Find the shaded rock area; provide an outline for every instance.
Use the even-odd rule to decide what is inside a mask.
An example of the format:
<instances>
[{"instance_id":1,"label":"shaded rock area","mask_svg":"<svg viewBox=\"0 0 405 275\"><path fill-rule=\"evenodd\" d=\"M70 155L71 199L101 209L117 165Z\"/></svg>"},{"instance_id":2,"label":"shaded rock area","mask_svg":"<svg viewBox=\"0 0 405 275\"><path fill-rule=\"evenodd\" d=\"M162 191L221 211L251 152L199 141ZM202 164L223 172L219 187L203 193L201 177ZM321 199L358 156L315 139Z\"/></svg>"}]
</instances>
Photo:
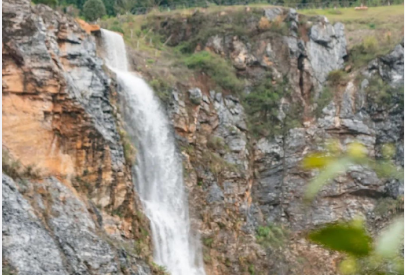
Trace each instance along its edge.
<instances>
[{"instance_id":1,"label":"shaded rock area","mask_svg":"<svg viewBox=\"0 0 405 275\"><path fill-rule=\"evenodd\" d=\"M404 80L404 47L403 42L402 44L398 44L392 52L373 61L369 63L368 69L369 73L374 74L372 73L377 73L388 83L392 86L398 87L402 85Z\"/></svg>"}]
</instances>

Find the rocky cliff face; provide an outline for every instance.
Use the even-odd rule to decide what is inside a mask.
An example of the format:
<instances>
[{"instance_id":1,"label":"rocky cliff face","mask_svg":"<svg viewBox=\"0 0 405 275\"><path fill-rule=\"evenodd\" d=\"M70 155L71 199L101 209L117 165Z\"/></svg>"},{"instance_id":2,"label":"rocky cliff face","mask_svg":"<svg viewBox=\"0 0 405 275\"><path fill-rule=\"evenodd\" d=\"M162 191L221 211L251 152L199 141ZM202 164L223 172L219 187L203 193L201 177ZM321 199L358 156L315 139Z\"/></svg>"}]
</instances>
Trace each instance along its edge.
<instances>
[{"instance_id":1,"label":"rocky cliff face","mask_svg":"<svg viewBox=\"0 0 405 275\"><path fill-rule=\"evenodd\" d=\"M203 245L203 255L207 274L335 274L340 256L308 243L305 237L306 231L329 222L361 216L366 218L373 233L384 226L393 211L381 211L380 206L388 198L397 198L404 191L398 182L378 177L374 171L356 167L337 179L320 193L308 211L304 211L302 204L303 191L314 174L301 169L301 160L311 152L322 150L323 140L334 138L343 148L354 139L364 144L372 157L380 157L383 144L395 144L395 164L403 167L403 107L399 91L403 78L403 44L398 45L390 54L375 59L364 69L349 72L346 79L334 87L335 93L325 106L317 106L317 100L329 84L327 77L331 71L343 69L348 55L343 25L339 23L332 25L323 17L306 18L291 9L272 8L264 9L246 9L236 14L226 11L213 14L198 12L185 18L173 16L156 16L152 30L164 36L163 40L172 47L186 45L190 52L209 51L230 62L244 85L242 93L226 89L217 89L209 75L197 71L195 78L172 87L165 103L168 115L172 121L183 160L193 228L199 231ZM28 0L4 0L3 8L3 149L9 152L6 161L10 173L15 171L15 163L21 163L20 174L3 175L3 262L19 274L148 274L159 272L151 261L148 221L144 218L133 188L129 159L123 148L124 135L115 105L116 97L113 80L104 69L102 60L97 56L95 39L84 31L77 22L42 5L31 6ZM258 83L268 80L274 86L284 78L293 92L281 96L275 124L282 125L286 116L282 105L298 104L303 107L298 116L299 123L271 135L255 135L251 130L248 115L250 106L243 101L245 94L258 92ZM273 226L273 234L285 245L261 243L257 236L259 226ZM23 175L32 175L32 169L40 169L39 176L28 178ZM379 90L385 90L390 96L380 97Z\"/></svg>"},{"instance_id":2,"label":"rocky cliff face","mask_svg":"<svg viewBox=\"0 0 405 275\"><path fill-rule=\"evenodd\" d=\"M148 225L138 206L129 167L124 157L124 152L115 117L117 112L112 104L114 98L109 78L102 67L103 61L96 56L95 39L89 35L73 20L43 5L32 6L29 0L3 1L3 95L3 152L8 152L5 158L3 153L3 173L13 173L14 180L3 174L3 250L4 260L19 274L147 274L151 272L143 260L150 255ZM26 171L35 171L36 179L25 179L22 174L34 174Z\"/></svg>"},{"instance_id":3,"label":"rocky cliff face","mask_svg":"<svg viewBox=\"0 0 405 275\"><path fill-rule=\"evenodd\" d=\"M375 172L361 167L352 167L348 173L336 179L321 192L309 209L304 210L302 198L307 184L315 174L301 169L302 160L310 153L321 150L325 140L335 139L343 150L350 142L359 141L366 146L372 158L381 156L381 149L384 144L394 144L396 165L403 166L403 120L401 96L397 96L398 87L403 81L403 44L398 45L392 53L374 60L364 69L348 73L347 79L333 87L334 95L318 115L313 112L317 107L313 100L323 94L329 72L343 69L348 55L343 24L338 23L331 25L325 17L304 18L295 11L276 8L255 10L246 9L240 14L224 12L212 14L197 12L188 17L156 17L153 26L172 47L191 47L191 52L208 51L231 61L239 77L245 80L245 93L255 93L255 84L268 76L269 71L275 86L277 78L286 77L293 91L292 98L285 97L286 102L297 101L305 107L300 116L301 126L289 128L284 134L267 137L253 136L248 126L247 116L250 106L242 104L243 96L227 91L218 93L209 85L210 79L206 76L195 85L174 90L168 108L183 153L194 221L201 233L204 246L204 260L210 274L269 274L268 270L280 274L336 274L340 257L306 241L305 231L338 220L349 220L360 216L365 218L374 232L382 227L392 211L381 214L380 208L384 201L401 196L403 190L400 184L377 176ZM277 225L290 231L285 248L281 249L276 245L264 247L258 244L256 237L258 226ZM383 102L377 102L370 91L375 82L381 80L393 96ZM261 22L284 23L288 28L274 30ZM242 24L244 30L231 29L228 24ZM282 111L280 111L278 125L283 123Z\"/></svg>"}]
</instances>

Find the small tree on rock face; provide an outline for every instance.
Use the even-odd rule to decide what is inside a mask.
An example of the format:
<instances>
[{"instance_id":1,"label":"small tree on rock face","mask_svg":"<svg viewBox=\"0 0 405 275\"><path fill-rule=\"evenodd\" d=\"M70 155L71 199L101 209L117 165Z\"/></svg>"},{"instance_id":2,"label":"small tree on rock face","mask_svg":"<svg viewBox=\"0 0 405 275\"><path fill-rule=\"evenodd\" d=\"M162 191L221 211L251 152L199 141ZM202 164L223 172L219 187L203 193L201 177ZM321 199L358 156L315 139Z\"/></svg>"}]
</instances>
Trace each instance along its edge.
<instances>
[{"instance_id":1,"label":"small tree on rock face","mask_svg":"<svg viewBox=\"0 0 405 275\"><path fill-rule=\"evenodd\" d=\"M86 20L90 21L94 21L106 15L106 10L104 5L102 1L100 0L87 0L83 7L83 14Z\"/></svg>"}]
</instances>

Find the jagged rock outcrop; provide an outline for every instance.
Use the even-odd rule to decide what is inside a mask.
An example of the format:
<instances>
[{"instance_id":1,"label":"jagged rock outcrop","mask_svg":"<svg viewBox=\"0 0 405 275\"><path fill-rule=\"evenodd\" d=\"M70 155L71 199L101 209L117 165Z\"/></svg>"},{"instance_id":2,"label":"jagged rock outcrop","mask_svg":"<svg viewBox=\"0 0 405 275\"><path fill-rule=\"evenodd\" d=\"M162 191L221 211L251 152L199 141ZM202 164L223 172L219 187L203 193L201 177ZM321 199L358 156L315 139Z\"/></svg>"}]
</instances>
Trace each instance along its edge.
<instances>
[{"instance_id":1,"label":"jagged rock outcrop","mask_svg":"<svg viewBox=\"0 0 405 275\"><path fill-rule=\"evenodd\" d=\"M320 84L324 84L329 73L329 72L343 68L344 59L347 55L346 46L347 48L344 30L344 25L341 23L330 24L326 18L324 18L310 28L309 40L306 45L308 59L314 72L314 77L318 80Z\"/></svg>"},{"instance_id":2,"label":"jagged rock outcrop","mask_svg":"<svg viewBox=\"0 0 405 275\"><path fill-rule=\"evenodd\" d=\"M20 175L15 175L17 184L7 177L3 177L4 202L3 221L3 254L7 263L21 274L152 274L151 270L145 262L149 262L151 253L148 221L141 213L139 201L135 193L129 166L124 156L123 144L117 126L117 112L114 106L114 90L109 77L103 69L103 61L97 56L95 39L84 31L75 20L42 5L31 6L30 0L7 0L2 2L3 10L3 68L2 98L3 118L3 152L7 151L8 163L17 163ZM35 183L26 177L25 170L37 173Z\"/></svg>"},{"instance_id":3,"label":"jagged rock outcrop","mask_svg":"<svg viewBox=\"0 0 405 275\"><path fill-rule=\"evenodd\" d=\"M374 60L368 65L368 69L369 73L374 74L372 73L377 73L387 82L392 86L398 87L403 85L404 77L404 47L403 43L397 45L393 51L387 55L378 58Z\"/></svg>"},{"instance_id":4,"label":"jagged rock outcrop","mask_svg":"<svg viewBox=\"0 0 405 275\"><path fill-rule=\"evenodd\" d=\"M3 143L23 165L35 165L45 174L57 175L72 178L79 175L84 180L92 183L99 182L97 193L92 194L96 204L115 208L123 204L127 195L133 193L132 183L126 170L123 150L117 130L109 97L110 90L107 76L102 69L102 61L96 55L94 39L83 31L74 20L63 16L44 5L39 5L34 8L30 7L30 1L3 1L3 107ZM31 133L28 137L27 132Z\"/></svg>"}]
</instances>

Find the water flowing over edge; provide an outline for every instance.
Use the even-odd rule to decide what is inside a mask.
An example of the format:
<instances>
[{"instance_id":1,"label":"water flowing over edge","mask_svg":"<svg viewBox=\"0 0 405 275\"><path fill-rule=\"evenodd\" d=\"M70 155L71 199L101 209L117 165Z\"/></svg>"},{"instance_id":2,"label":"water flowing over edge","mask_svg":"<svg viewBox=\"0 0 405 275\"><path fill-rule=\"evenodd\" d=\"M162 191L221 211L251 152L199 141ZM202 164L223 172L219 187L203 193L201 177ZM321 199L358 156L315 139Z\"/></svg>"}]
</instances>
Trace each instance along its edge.
<instances>
[{"instance_id":1,"label":"water flowing over edge","mask_svg":"<svg viewBox=\"0 0 405 275\"><path fill-rule=\"evenodd\" d=\"M165 266L172 275L205 275L200 248L199 239L191 234L187 198L184 188L183 175L181 159L175 147L175 141L171 126L159 101L155 96L152 90L143 79L128 71L128 63L123 38L117 33L102 29L101 30L105 53L105 60L108 67L116 73L119 90L120 100L127 132L136 145L138 151L136 164L133 168L136 178L136 187L142 202L145 213L151 223L152 237L154 249L154 260L159 264Z\"/></svg>"}]
</instances>

